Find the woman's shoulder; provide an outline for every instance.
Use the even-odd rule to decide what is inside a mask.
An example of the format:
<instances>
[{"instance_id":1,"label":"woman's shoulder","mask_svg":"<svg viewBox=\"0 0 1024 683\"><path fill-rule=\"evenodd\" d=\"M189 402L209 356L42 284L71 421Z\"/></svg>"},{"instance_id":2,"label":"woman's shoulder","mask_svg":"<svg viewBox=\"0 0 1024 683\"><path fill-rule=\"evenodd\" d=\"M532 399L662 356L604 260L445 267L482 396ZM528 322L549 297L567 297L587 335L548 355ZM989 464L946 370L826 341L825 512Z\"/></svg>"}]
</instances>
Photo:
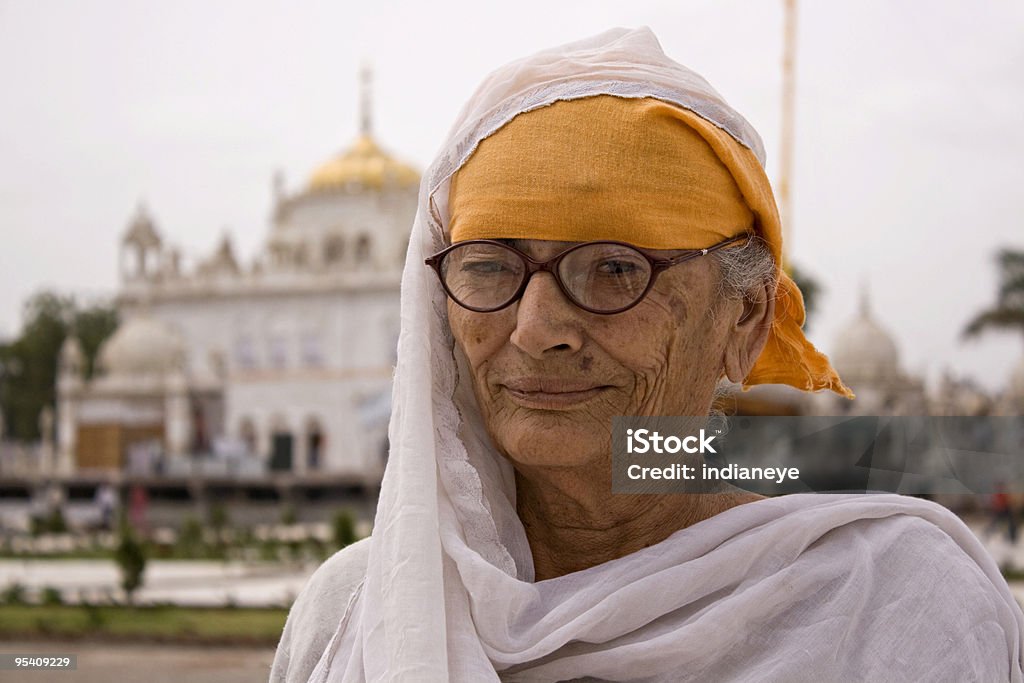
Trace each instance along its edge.
<instances>
[{"instance_id":1,"label":"woman's shoulder","mask_svg":"<svg viewBox=\"0 0 1024 683\"><path fill-rule=\"evenodd\" d=\"M336 630L348 604L364 577L369 553L369 537L341 549L329 558L313 573L291 607L275 656L270 675L271 682L306 681Z\"/></svg>"},{"instance_id":2,"label":"woman's shoulder","mask_svg":"<svg viewBox=\"0 0 1024 683\"><path fill-rule=\"evenodd\" d=\"M979 590L1009 601L1015 607L998 567L976 536L954 513L937 503L913 497L889 494L868 494L853 496L836 496L831 500L821 496L809 501L812 505L803 509L821 516L834 515L829 531L815 540L801 557L802 561L834 565L841 573L862 572L872 575L874 589L881 589L893 581L905 582L904 595L915 592L932 595L938 591L962 595L965 590Z\"/></svg>"},{"instance_id":3,"label":"woman's shoulder","mask_svg":"<svg viewBox=\"0 0 1024 683\"><path fill-rule=\"evenodd\" d=\"M850 500L849 504L866 506L866 514L836 527L802 556L801 570L818 574L818 586L829 599L822 607L832 614L859 615L848 620L859 647L849 649L853 653L889 653L883 665L894 679L1015 680L1021 669L1022 615L996 565L973 533L956 515L938 504L908 496L877 496ZM841 641L845 635L834 634Z\"/></svg>"}]
</instances>

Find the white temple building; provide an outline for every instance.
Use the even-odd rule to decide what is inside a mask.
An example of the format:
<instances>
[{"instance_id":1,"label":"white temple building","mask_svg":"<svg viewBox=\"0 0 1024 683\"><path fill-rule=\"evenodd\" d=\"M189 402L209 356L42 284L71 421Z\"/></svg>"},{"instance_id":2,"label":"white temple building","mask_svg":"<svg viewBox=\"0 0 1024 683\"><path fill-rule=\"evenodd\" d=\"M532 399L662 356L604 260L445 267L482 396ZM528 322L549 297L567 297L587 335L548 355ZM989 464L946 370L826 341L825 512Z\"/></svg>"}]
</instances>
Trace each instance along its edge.
<instances>
[{"instance_id":1,"label":"white temple building","mask_svg":"<svg viewBox=\"0 0 1024 683\"><path fill-rule=\"evenodd\" d=\"M750 415L891 416L943 416L1024 415L1024 357L1008 373L1003 391L989 392L969 378L957 375L947 368L937 382L927 386L923 376L907 371L902 362L897 340L877 318L870 303L868 292L863 289L857 313L839 332L827 350L830 360L840 376L857 396L852 401L827 391L810 394L782 385L758 385L745 392L736 391L721 405L724 410Z\"/></svg>"},{"instance_id":2,"label":"white temple building","mask_svg":"<svg viewBox=\"0 0 1024 683\"><path fill-rule=\"evenodd\" d=\"M902 366L898 346L893 336L875 318L866 288L862 290L857 315L839 332L829 355L834 367L844 382L857 396L852 401L828 392L812 395L810 414L837 415L903 415L918 416L930 414L923 379L908 373Z\"/></svg>"},{"instance_id":3,"label":"white temple building","mask_svg":"<svg viewBox=\"0 0 1024 683\"><path fill-rule=\"evenodd\" d=\"M118 306L122 323L98 352L98 374L88 383L83 378L83 357L77 341L70 338L62 351L58 387L58 458L64 471L123 468L149 453L159 454L166 472L189 458L230 455L242 469L310 475L325 472L369 482L383 473L392 376L399 328L399 285L418 194L419 171L384 152L371 134L368 76L364 74L360 134L352 145L314 170L305 186L289 192L278 174L270 230L258 256L247 266L239 262L227 234L215 252L187 272L146 208L140 206L121 238Z\"/></svg>"}]
</instances>

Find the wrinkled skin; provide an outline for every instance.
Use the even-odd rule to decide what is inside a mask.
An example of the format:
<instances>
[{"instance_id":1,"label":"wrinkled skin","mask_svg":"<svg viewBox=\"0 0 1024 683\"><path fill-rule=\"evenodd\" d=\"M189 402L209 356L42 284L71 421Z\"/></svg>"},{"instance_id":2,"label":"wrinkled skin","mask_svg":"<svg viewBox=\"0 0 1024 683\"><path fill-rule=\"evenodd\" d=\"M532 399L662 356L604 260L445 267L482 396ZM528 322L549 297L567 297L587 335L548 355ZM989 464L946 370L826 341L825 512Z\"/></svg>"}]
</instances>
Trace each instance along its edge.
<instances>
[{"instance_id":1,"label":"wrinkled skin","mask_svg":"<svg viewBox=\"0 0 1024 683\"><path fill-rule=\"evenodd\" d=\"M534 274L521 300L496 313L474 313L448 301L449 322L457 345L471 367L474 392L490 436L498 450L513 463L517 474L517 506L533 550L538 580L592 566L659 541L675 531L753 497L740 491L731 495L637 496L611 494L611 425L614 415L708 415L720 376L739 382L747 375L765 343L775 306L768 286L750 301L721 297L719 269L713 258L704 256L663 271L645 299L628 311L612 315L589 314L566 299L549 273ZM548 259L570 245L560 242L521 240L515 245L535 259ZM583 388L591 390L565 399L556 394Z\"/></svg>"}]
</instances>

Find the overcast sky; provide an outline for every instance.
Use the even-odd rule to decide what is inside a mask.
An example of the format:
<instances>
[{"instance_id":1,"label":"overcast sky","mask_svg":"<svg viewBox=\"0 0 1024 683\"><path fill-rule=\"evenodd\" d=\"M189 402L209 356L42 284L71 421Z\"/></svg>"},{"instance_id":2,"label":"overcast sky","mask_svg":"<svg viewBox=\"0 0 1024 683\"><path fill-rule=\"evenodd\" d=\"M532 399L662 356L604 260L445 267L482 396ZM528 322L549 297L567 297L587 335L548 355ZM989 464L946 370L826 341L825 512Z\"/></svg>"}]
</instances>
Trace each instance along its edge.
<instances>
[{"instance_id":1,"label":"overcast sky","mask_svg":"<svg viewBox=\"0 0 1024 683\"><path fill-rule=\"evenodd\" d=\"M110 294L117 288L117 243L139 200L145 200L165 238L194 257L210 251L226 228L248 261L267 235L273 170L283 170L289 192L301 188L314 168L349 143L357 132L358 66L368 60L375 70L374 133L387 149L422 168L426 168L458 110L487 72L512 59L617 26L651 26L669 56L701 73L758 129L766 143L771 177L778 175L783 0L698 0L591 2L384 2L192 2L0 0L0 336L19 330L21 302L42 287L86 295ZM974 312L993 303L996 284L993 256L1000 245L1024 246L1024 4L1016 0L827 1L801 2L799 18L797 136L792 258L821 282L826 292L809 336L827 353L855 312L861 283L868 283L876 317L897 338L906 370L935 378L946 367L997 389L1024 354L1021 336L995 333L963 344L958 333Z\"/></svg>"}]
</instances>

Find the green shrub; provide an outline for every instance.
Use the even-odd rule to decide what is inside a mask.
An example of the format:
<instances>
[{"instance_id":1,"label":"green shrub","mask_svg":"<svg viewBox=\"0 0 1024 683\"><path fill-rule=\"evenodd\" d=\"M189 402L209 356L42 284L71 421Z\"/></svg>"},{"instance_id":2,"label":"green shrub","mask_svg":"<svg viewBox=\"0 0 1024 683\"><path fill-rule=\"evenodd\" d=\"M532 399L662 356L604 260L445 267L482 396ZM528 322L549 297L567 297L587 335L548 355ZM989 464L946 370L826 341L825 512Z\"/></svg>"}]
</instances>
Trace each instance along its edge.
<instances>
[{"instance_id":1,"label":"green shrub","mask_svg":"<svg viewBox=\"0 0 1024 683\"><path fill-rule=\"evenodd\" d=\"M47 518L45 524L45 528L48 533L65 533L69 530L62 510L58 507L53 510Z\"/></svg>"},{"instance_id":2,"label":"green shrub","mask_svg":"<svg viewBox=\"0 0 1024 683\"><path fill-rule=\"evenodd\" d=\"M44 534L55 533L65 533L69 530L62 510L58 507L49 512L45 517L32 517L30 520L30 533L34 538Z\"/></svg>"},{"instance_id":3,"label":"green shrub","mask_svg":"<svg viewBox=\"0 0 1024 683\"><path fill-rule=\"evenodd\" d=\"M64 603L63 596L59 588L51 586L46 586L42 589L41 596L41 602L45 605L60 605Z\"/></svg>"},{"instance_id":4,"label":"green shrub","mask_svg":"<svg viewBox=\"0 0 1024 683\"><path fill-rule=\"evenodd\" d=\"M259 548L260 559L266 561L275 561L279 560L279 544L276 540L268 539L261 542Z\"/></svg>"},{"instance_id":5,"label":"green shrub","mask_svg":"<svg viewBox=\"0 0 1024 683\"><path fill-rule=\"evenodd\" d=\"M88 624L92 629L97 630L103 627L107 621L106 615L102 611L97 605L90 603L85 603L84 608L86 615Z\"/></svg>"},{"instance_id":6,"label":"green shrub","mask_svg":"<svg viewBox=\"0 0 1024 683\"><path fill-rule=\"evenodd\" d=\"M332 535L334 543L339 549L350 545L358 540L355 528L355 520L349 510L341 510L335 514L332 523Z\"/></svg>"},{"instance_id":7,"label":"green shrub","mask_svg":"<svg viewBox=\"0 0 1024 683\"><path fill-rule=\"evenodd\" d=\"M119 544L115 552L114 558L121 572L121 586L126 592L128 601L131 602L135 590L141 586L146 563L146 557L141 544L137 541L128 526L122 526Z\"/></svg>"},{"instance_id":8,"label":"green shrub","mask_svg":"<svg viewBox=\"0 0 1024 683\"><path fill-rule=\"evenodd\" d=\"M284 506L281 511L280 522L283 525L293 525L297 523L297 515L294 506L289 504Z\"/></svg>"},{"instance_id":9,"label":"green shrub","mask_svg":"<svg viewBox=\"0 0 1024 683\"><path fill-rule=\"evenodd\" d=\"M208 517L209 524L218 534L226 527L230 524L230 518L227 509L223 504L218 502L210 506Z\"/></svg>"},{"instance_id":10,"label":"green shrub","mask_svg":"<svg viewBox=\"0 0 1024 683\"><path fill-rule=\"evenodd\" d=\"M8 605L18 605L25 604L25 589L23 585L17 582L11 582L0 595L0 601Z\"/></svg>"},{"instance_id":11,"label":"green shrub","mask_svg":"<svg viewBox=\"0 0 1024 683\"><path fill-rule=\"evenodd\" d=\"M307 547L313 556L322 562L328 557L328 550L325 543L316 538L313 538L307 542Z\"/></svg>"},{"instance_id":12,"label":"green shrub","mask_svg":"<svg viewBox=\"0 0 1024 683\"><path fill-rule=\"evenodd\" d=\"M190 516L185 518L183 522L177 538L177 548L180 554L186 557L195 557L199 555L202 549L204 542L202 524L194 517Z\"/></svg>"}]
</instances>

